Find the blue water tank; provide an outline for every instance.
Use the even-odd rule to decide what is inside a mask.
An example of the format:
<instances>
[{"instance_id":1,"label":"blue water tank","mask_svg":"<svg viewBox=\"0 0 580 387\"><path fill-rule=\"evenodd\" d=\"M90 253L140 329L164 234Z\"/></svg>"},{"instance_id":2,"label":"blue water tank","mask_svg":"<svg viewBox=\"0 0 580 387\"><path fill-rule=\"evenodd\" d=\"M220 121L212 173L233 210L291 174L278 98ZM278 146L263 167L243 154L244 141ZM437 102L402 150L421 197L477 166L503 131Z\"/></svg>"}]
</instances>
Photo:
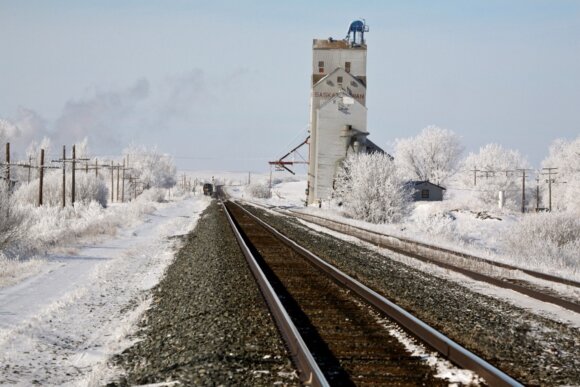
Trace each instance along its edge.
<instances>
[{"instance_id":1,"label":"blue water tank","mask_svg":"<svg viewBox=\"0 0 580 387\"><path fill-rule=\"evenodd\" d=\"M349 29L349 33L352 32L364 32L365 23L363 21L359 20L354 20L356 21L351 22Z\"/></svg>"},{"instance_id":2,"label":"blue water tank","mask_svg":"<svg viewBox=\"0 0 580 387\"><path fill-rule=\"evenodd\" d=\"M359 45L364 44L364 32L368 32L369 29L364 20L356 20L351 22L347 35L347 40L353 45ZM358 39L356 38L358 33Z\"/></svg>"}]
</instances>

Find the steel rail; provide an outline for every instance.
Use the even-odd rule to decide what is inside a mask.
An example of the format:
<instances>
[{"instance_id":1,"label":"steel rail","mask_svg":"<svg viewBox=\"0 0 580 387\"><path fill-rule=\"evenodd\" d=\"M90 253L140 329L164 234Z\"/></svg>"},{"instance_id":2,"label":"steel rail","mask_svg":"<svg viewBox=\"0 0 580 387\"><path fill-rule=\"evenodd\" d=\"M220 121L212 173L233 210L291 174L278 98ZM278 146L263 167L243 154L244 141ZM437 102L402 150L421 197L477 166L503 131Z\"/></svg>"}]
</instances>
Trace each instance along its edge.
<instances>
[{"instance_id":1,"label":"steel rail","mask_svg":"<svg viewBox=\"0 0 580 387\"><path fill-rule=\"evenodd\" d=\"M357 226L351 225L334 220L319 216L310 214L305 214L297 211L289 210L283 210L297 217L304 218L317 219L326 223L334 224L341 227L366 233L379 237L394 239L401 242L444 253L453 255L478 262L486 263L490 265L512 270L516 270L537 278L549 281L580 288L580 282L575 281L544 273L507 264L472 255L441 247L432 245L402 237L385 234L370 230ZM344 230L333 229L334 231L345 232ZM367 240L368 241L376 244L376 242Z\"/></svg>"},{"instance_id":2,"label":"steel rail","mask_svg":"<svg viewBox=\"0 0 580 387\"><path fill-rule=\"evenodd\" d=\"M292 214L300 218L342 233L353 236L382 248L386 248L398 253L415 258L421 261L437 265L443 268L457 272L477 281L485 282L502 288L512 290L543 302L554 304L580 314L580 304L564 299L524 286L514 283L506 281L449 263L443 262L437 259L431 258L416 251L411 251L401 245L397 246L392 242L387 239L393 239L407 243L411 243L401 238L393 237L363 229L313 215L307 214L298 214L292 211ZM411 242L421 247L432 248L428 245ZM315 218L318 220L311 220Z\"/></svg>"},{"instance_id":3,"label":"steel rail","mask_svg":"<svg viewBox=\"0 0 580 387\"><path fill-rule=\"evenodd\" d=\"M222 201L222 207L240 247L264 297L276 323L290 351L290 354L294 361L298 369L302 382L307 385L314 386L330 386L326 379L291 319L244 240L238 228L229 211Z\"/></svg>"},{"instance_id":4,"label":"steel rail","mask_svg":"<svg viewBox=\"0 0 580 387\"><path fill-rule=\"evenodd\" d=\"M322 271L351 291L395 321L413 335L417 337L448 359L459 366L473 371L485 379L488 384L495 386L522 386L522 384L505 373L458 344L400 307L358 281L340 271L287 237L271 226L238 204L233 203L250 216L279 239L299 253Z\"/></svg>"}]
</instances>

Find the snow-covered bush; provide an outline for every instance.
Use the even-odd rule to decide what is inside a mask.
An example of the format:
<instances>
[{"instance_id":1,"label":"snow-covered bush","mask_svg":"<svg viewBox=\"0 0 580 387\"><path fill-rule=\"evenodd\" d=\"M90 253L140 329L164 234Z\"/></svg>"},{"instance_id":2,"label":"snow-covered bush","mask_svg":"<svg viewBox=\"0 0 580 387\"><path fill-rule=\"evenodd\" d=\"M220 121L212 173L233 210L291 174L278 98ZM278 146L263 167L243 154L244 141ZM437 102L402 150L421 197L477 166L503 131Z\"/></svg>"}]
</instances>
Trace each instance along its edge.
<instances>
[{"instance_id":1,"label":"snow-covered bush","mask_svg":"<svg viewBox=\"0 0 580 387\"><path fill-rule=\"evenodd\" d=\"M388 155L377 153L371 154L352 154L345 159L336 179L335 190L335 199L344 209L346 214L356 219L363 220L374 223L390 223L399 221L408 214L412 196L411 188L403 178L397 169L395 164Z\"/></svg>"},{"instance_id":2,"label":"snow-covered bush","mask_svg":"<svg viewBox=\"0 0 580 387\"><path fill-rule=\"evenodd\" d=\"M137 146L133 145L123 151L123 153L130 161L131 173L133 177L139 178L141 183L147 188L157 187L162 188L172 188L176 183L176 168L172 158L168 155L159 153L155 148L149 149L144 146Z\"/></svg>"},{"instance_id":3,"label":"snow-covered bush","mask_svg":"<svg viewBox=\"0 0 580 387\"><path fill-rule=\"evenodd\" d=\"M463 172L460 182L463 187L471 189L475 191L479 199L485 204L489 206L497 206L499 191L505 191L505 207L512 210L517 210L521 208L521 190L522 184L521 173L518 169L530 167L527 161L517 150L506 149L498 144L488 144L480 148L479 153L470 153L463 163L464 174ZM472 170L478 170L477 184L475 187ZM527 198L533 197L530 189L526 194Z\"/></svg>"},{"instance_id":4,"label":"snow-covered bush","mask_svg":"<svg viewBox=\"0 0 580 387\"><path fill-rule=\"evenodd\" d=\"M18 206L17 206L13 198L10 194L4 181L0 181L0 252L7 248L8 244L11 243L17 242L25 231L26 213Z\"/></svg>"},{"instance_id":5,"label":"snow-covered bush","mask_svg":"<svg viewBox=\"0 0 580 387\"><path fill-rule=\"evenodd\" d=\"M516 222L504 236L504 242L506 251L523 262L557 269L571 269L576 273L580 268L580 217L570 213L538 213L526 215L520 222Z\"/></svg>"},{"instance_id":6,"label":"snow-covered bush","mask_svg":"<svg viewBox=\"0 0 580 387\"><path fill-rule=\"evenodd\" d=\"M556 174L552 176L553 180L552 185L552 210L571 211L580 214L580 201L579 197L580 189L580 136L573 140L569 141L563 140L557 140L550 146L549 155L542 163L542 168L556 167ZM548 193L547 181L548 176L543 176L542 184L544 207L547 207Z\"/></svg>"},{"instance_id":7,"label":"snow-covered bush","mask_svg":"<svg viewBox=\"0 0 580 387\"><path fill-rule=\"evenodd\" d=\"M415 137L397 140L395 146L395 163L405 177L411 180L430 181L437 184L443 184L448 178L456 173L458 165L459 159L463 151L459 136L452 131L434 126L428 126L422 130L420 134Z\"/></svg>"},{"instance_id":8,"label":"snow-covered bush","mask_svg":"<svg viewBox=\"0 0 580 387\"><path fill-rule=\"evenodd\" d=\"M277 176L272 179L272 185L277 185L282 183L293 182L297 182L301 180L294 176Z\"/></svg>"},{"instance_id":9,"label":"snow-covered bush","mask_svg":"<svg viewBox=\"0 0 580 387\"><path fill-rule=\"evenodd\" d=\"M157 188L150 188L152 189L145 190L142 194L138 196L137 200L141 201L150 202L154 202L161 203L166 201L166 193L165 189ZM180 193L182 193L180 189Z\"/></svg>"},{"instance_id":10,"label":"snow-covered bush","mask_svg":"<svg viewBox=\"0 0 580 387\"><path fill-rule=\"evenodd\" d=\"M75 182L75 201L78 203L87 203L94 201L104 207L107 205L108 189L105 182L92 174L78 173L77 171ZM62 203L62 171L53 171L45 175L43 186L43 204L50 206L60 206ZM39 185L39 179L35 179L29 184L22 185L15 191L14 196L19 203L35 205L38 203ZM65 194L67 203L70 204L72 192L72 184L70 172L67 174Z\"/></svg>"},{"instance_id":11,"label":"snow-covered bush","mask_svg":"<svg viewBox=\"0 0 580 387\"><path fill-rule=\"evenodd\" d=\"M433 236L439 236L451 241L458 240L457 224L455 216L449 211L439 206L432 203L417 203L411 219L419 230Z\"/></svg>"},{"instance_id":12,"label":"snow-covered bush","mask_svg":"<svg viewBox=\"0 0 580 387\"><path fill-rule=\"evenodd\" d=\"M271 191L269 186L268 183L267 183L261 182L263 183L253 183L246 187L246 193L250 196L256 198L267 199L271 197Z\"/></svg>"}]
</instances>

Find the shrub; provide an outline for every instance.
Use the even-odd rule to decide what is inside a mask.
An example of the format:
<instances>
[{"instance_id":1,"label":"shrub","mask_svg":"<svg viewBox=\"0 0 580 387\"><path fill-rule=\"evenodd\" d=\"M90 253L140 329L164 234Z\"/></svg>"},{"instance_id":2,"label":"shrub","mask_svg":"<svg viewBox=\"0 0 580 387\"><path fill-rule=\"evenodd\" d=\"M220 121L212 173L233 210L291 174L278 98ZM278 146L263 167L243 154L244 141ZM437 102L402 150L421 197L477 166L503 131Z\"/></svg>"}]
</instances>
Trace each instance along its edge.
<instances>
[{"instance_id":1,"label":"shrub","mask_svg":"<svg viewBox=\"0 0 580 387\"><path fill-rule=\"evenodd\" d=\"M9 244L18 241L24 232L25 231L26 215L19 206L17 206L14 199L10 194L6 186L3 182L0 182L0 251L6 249Z\"/></svg>"},{"instance_id":2,"label":"shrub","mask_svg":"<svg viewBox=\"0 0 580 387\"><path fill-rule=\"evenodd\" d=\"M266 183L253 183L246 187L246 193L252 197L256 198L267 199L271 197L271 191L268 184Z\"/></svg>"},{"instance_id":3,"label":"shrub","mask_svg":"<svg viewBox=\"0 0 580 387\"><path fill-rule=\"evenodd\" d=\"M506 251L514 255L524 262L544 266L577 270L580 268L580 219L573 214L565 213L539 213L526 215L520 222L514 224L510 230L505 236L504 241Z\"/></svg>"}]
</instances>

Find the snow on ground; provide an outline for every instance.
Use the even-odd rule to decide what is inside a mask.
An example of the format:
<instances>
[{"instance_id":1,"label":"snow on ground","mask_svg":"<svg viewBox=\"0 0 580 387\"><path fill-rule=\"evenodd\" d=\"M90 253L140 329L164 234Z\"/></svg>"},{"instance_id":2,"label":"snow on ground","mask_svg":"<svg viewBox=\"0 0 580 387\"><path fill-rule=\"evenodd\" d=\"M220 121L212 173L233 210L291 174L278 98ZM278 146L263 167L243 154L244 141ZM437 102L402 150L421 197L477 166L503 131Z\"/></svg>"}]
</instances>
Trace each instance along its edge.
<instances>
[{"instance_id":1,"label":"snow on ground","mask_svg":"<svg viewBox=\"0 0 580 387\"><path fill-rule=\"evenodd\" d=\"M130 344L125 336L133 330L141 314L149 305L147 291L158 282L166 266L171 262L179 238L172 237L184 234L193 228L201 212L210 203L207 197L197 196L167 203L155 203L156 210L141 216L141 221L119 229L116 236L111 235L97 243L84 244L76 242L61 244L34 266L34 274L11 286L0 288L0 384L33 385L99 385L115 372L107 368L107 358Z\"/></svg>"}]
</instances>

